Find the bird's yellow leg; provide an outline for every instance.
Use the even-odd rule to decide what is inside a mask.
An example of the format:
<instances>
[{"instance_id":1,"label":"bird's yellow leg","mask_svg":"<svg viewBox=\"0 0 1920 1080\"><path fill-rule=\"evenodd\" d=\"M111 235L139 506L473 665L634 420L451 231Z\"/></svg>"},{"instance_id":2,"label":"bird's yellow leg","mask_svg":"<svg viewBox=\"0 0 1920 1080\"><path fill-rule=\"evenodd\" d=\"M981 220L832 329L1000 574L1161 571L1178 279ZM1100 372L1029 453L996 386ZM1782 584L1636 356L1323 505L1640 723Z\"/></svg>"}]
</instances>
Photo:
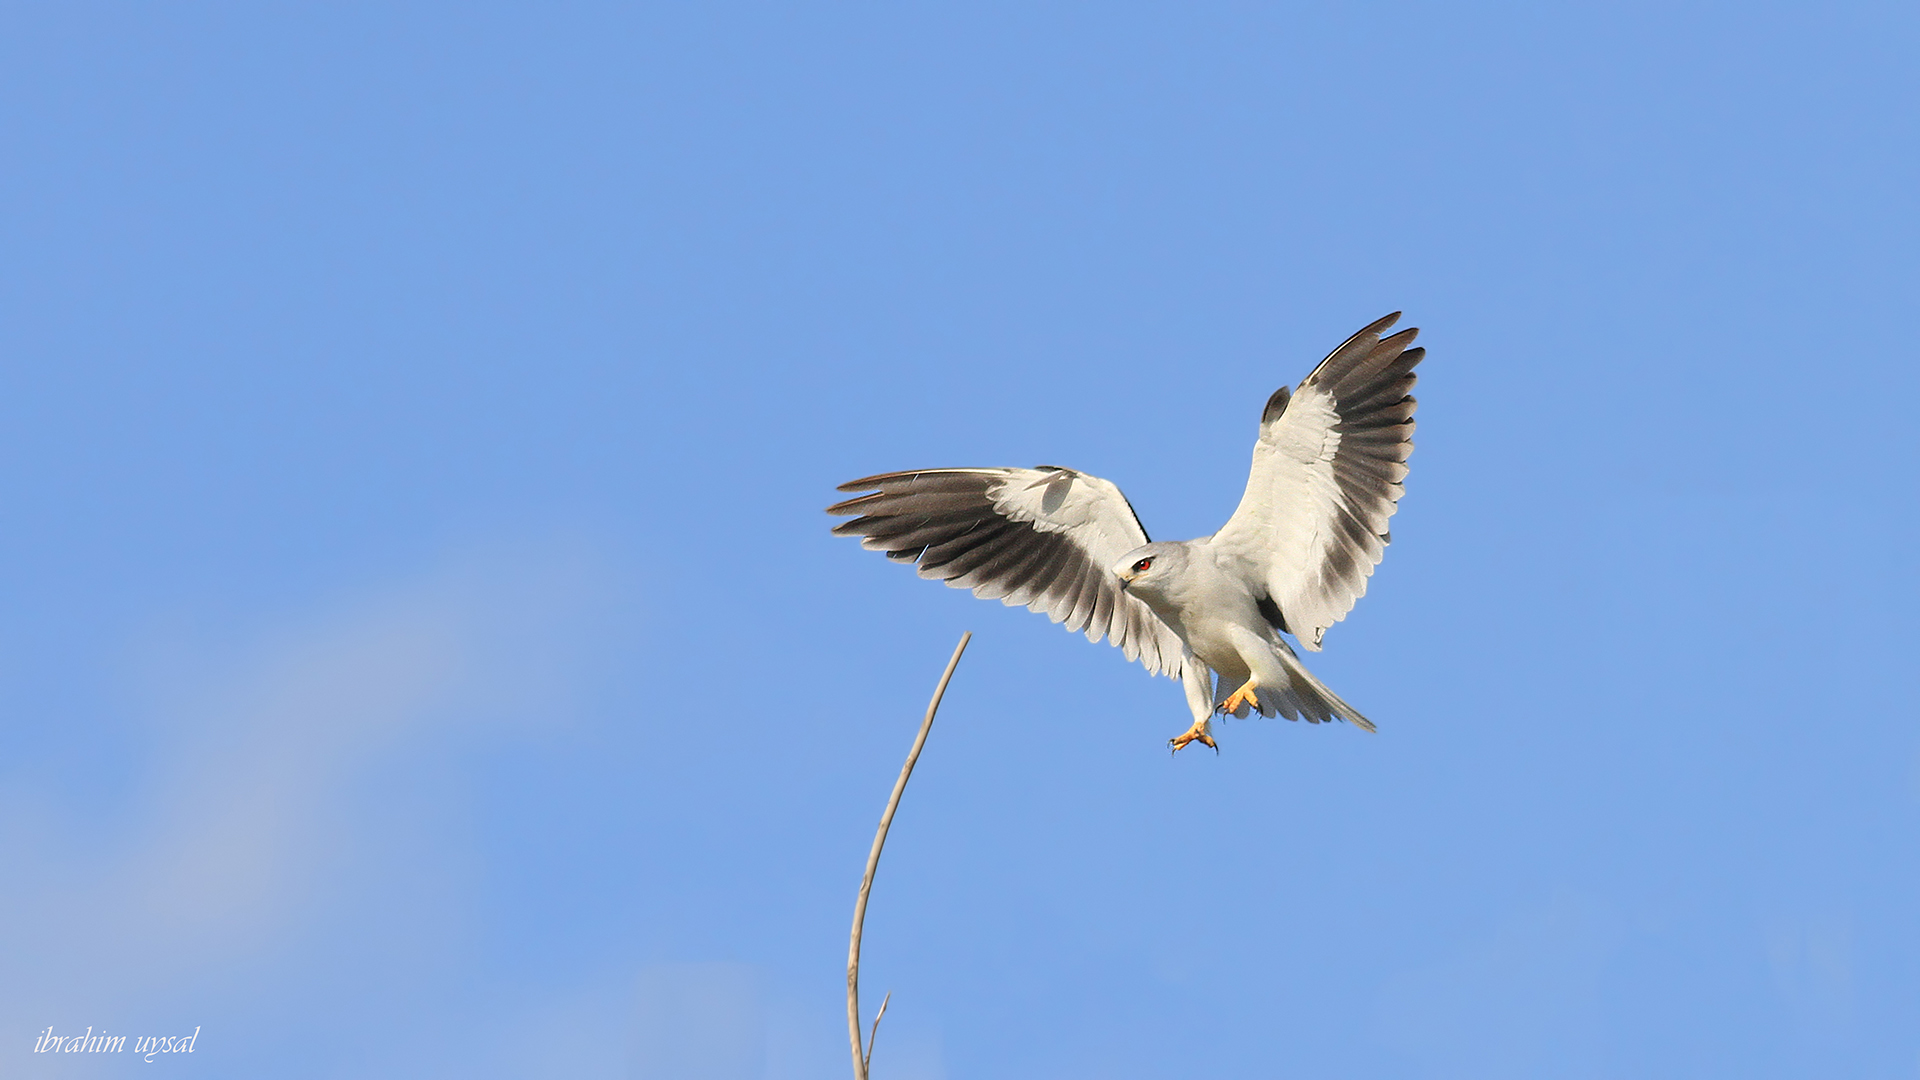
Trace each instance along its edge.
<instances>
[{"instance_id":1,"label":"bird's yellow leg","mask_svg":"<svg viewBox=\"0 0 1920 1080\"><path fill-rule=\"evenodd\" d=\"M1218 751L1217 744L1210 734L1209 718L1203 718L1195 721L1188 731L1170 741L1171 750L1176 752L1192 742L1198 741Z\"/></svg>"},{"instance_id":2,"label":"bird's yellow leg","mask_svg":"<svg viewBox=\"0 0 1920 1080\"><path fill-rule=\"evenodd\" d=\"M1249 678L1247 682L1233 692L1220 706L1220 711L1230 714L1235 713L1241 705L1251 705L1258 712L1257 688L1255 678Z\"/></svg>"}]
</instances>

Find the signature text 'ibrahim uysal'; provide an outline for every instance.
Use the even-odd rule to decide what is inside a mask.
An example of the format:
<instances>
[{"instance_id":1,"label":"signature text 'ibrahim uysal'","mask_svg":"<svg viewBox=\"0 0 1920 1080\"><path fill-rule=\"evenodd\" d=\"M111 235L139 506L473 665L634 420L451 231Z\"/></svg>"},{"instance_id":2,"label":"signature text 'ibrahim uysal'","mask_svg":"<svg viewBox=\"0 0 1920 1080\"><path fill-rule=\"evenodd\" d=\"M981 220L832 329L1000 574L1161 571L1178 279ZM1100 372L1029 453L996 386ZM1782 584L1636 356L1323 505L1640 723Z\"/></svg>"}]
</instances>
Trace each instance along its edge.
<instances>
[{"instance_id":1,"label":"signature text 'ibrahim uysal'","mask_svg":"<svg viewBox=\"0 0 1920 1080\"><path fill-rule=\"evenodd\" d=\"M90 1025L84 1033L64 1037L56 1034L52 1026L39 1033L34 1046L34 1053L123 1053L129 1051L143 1056L146 1061L152 1062L156 1055L174 1053L193 1053L200 1029L198 1025L190 1036L136 1036L129 1047L127 1036L111 1036L105 1033L96 1034Z\"/></svg>"}]
</instances>

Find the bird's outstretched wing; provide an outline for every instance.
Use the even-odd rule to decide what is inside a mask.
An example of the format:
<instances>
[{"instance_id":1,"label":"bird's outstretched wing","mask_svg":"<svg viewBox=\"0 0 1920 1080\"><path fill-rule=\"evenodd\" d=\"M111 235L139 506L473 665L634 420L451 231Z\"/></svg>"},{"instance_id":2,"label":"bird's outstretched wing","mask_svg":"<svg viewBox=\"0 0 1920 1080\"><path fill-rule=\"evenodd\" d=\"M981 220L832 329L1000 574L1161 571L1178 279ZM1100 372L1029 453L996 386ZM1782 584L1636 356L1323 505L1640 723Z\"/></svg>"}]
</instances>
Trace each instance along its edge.
<instances>
[{"instance_id":1,"label":"bird's outstretched wing","mask_svg":"<svg viewBox=\"0 0 1920 1080\"><path fill-rule=\"evenodd\" d=\"M1383 339L1380 335L1400 317L1396 311L1360 331L1325 358L1291 394L1283 386L1266 405L1245 495L1232 517L1210 543L1239 564L1251 583L1266 590L1262 608L1310 650L1319 650L1325 630L1345 616L1361 595L1390 538L1387 523L1401 497L1414 428L1413 372L1425 349L1409 347L1418 331L1411 328Z\"/></svg>"},{"instance_id":2,"label":"bird's outstretched wing","mask_svg":"<svg viewBox=\"0 0 1920 1080\"><path fill-rule=\"evenodd\" d=\"M828 514L857 517L832 529L836 535L861 535L863 547L884 552L894 560L919 563L918 574L1011 606L1023 605L1097 641L1104 637L1154 673L1182 677L1184 648L1177 635L1141 601L1122 590L1110 567L1149 539L1125 497L1114 483L1066 468L1036 468L957 468L881 474L841 484L838 490L871 492L828 507Z\"/></svg>"}]
</instances>

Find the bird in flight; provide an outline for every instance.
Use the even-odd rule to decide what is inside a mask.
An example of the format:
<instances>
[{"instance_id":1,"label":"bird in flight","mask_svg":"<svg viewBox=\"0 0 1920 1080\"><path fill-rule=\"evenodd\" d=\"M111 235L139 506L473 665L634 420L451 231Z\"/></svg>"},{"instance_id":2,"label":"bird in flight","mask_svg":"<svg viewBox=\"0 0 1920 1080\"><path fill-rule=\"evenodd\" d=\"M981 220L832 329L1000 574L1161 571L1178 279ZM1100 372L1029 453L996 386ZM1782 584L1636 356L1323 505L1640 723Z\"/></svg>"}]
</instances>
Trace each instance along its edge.
<instances>
[{"instance_id":1,"label":"bird in flight","mask_svg":"<svg viewBox=\"0 0 1920 1080\"><path fill-rule=\"evenodd\" d=\"M1175 752L1196 740L1217 750L1210 722L1215 713L1244 718L1251 711L1315 723L1340 718L1372 732L1375 725L1311 674L1281 633L1291 634L1306 650L1319 651L1325 631L1351 611L1390 540L1387 524L1404 489L1417 401L1410 395L1424 348L1411 347L1417 328L1382 336L1400 318L1397 311L1360 330L1320 362L1294 390L1278 389L1265 404L1245 494L1228 522L1212 536L1184 541L1152 543L1123 492L1109 481L1068 468L954 468L885 473L841 484L841 492L866 492L827 508L830 514L853 517L832 529L898 561L917 563L919 575L1041 613L1096 642L1104 637L1154 674L1181 679L1194 721L1170 743Z\"/></svg>"}]
</instances>

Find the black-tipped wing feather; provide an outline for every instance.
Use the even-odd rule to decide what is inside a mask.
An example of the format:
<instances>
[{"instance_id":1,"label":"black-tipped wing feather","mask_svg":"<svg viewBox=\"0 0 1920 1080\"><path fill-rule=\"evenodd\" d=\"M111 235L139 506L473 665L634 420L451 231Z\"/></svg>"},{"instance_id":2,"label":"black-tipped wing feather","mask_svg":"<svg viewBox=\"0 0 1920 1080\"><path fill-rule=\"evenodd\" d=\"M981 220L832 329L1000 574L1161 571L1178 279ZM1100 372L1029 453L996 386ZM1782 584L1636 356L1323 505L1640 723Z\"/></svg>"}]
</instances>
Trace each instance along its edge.
<instances>
[{"instance_id":1,"label":"black-tipped wing feather","mask_svg":"<svg viewBox=\"0 0 1920 1080\"><path fill-rule=\"evenodd\" d=\"M1038 469L998 468L930 470L881 474L840 485L841 492L869 492L828 507L828 513L853 518L834 527L835 534L861 536L863 546L900 561L917 561L919 574L1013 606L1025 606L1097 642L1104 637L1154 673L1181 677L1184 649L1177 636L1144 603L1122 591L1111 565L1148 539L1123 494L1110 482L1068 469L1047 467Z\"/></svg>"}]
</instances>

